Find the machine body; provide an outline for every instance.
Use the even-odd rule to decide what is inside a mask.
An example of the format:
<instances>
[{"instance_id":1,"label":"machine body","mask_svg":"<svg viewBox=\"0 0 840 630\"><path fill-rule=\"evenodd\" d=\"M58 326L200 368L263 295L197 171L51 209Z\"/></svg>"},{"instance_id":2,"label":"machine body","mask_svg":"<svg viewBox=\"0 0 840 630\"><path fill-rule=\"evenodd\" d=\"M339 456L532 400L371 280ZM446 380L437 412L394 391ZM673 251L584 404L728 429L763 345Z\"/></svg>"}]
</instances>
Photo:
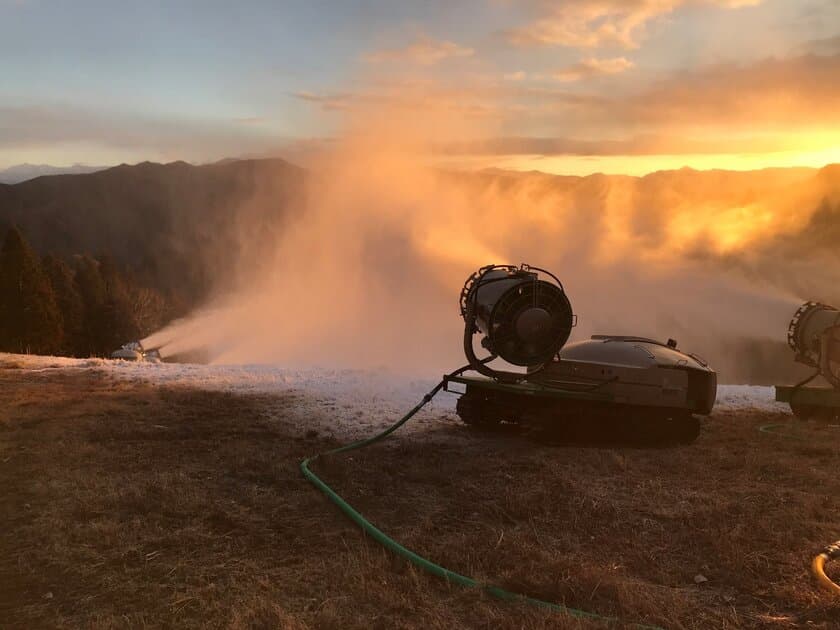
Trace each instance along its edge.
<instances>
[{"instance_id":1,"label":"machine body","mask_svg":"<svg viewBox=\"0 0 840 630\"><path fill-rule=\"evenodd\" d=\"M599 389L612 394L616 403L643 405L656 408L682 409L692 413L706 415L710 413L716 400L717 381L716 374L701 358L678 351L675 342L668 344L645 338L602 335L566 346L560 352L557 359L534 377L536 381L547 385L564 386L581 383L596 385L608 379Z\"/></svg>"}]
</instances>

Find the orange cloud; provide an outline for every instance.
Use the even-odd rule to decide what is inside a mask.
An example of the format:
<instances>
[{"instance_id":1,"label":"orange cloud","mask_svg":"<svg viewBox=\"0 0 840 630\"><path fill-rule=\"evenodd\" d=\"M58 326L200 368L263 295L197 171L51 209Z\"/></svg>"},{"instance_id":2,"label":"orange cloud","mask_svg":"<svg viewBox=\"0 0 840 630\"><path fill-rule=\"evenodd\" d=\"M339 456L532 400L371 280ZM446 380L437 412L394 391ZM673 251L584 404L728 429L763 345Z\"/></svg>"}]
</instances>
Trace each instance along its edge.
<instances>
[{"instance_id":1,"label":"orange cloud","mask_svg":"<svg viewBox=\"0 0 840 630\"><path fill-rule=\"evenodd\" d=\"M840 73L840 55L828 56L806 55L787 59L767 59L751 65L723 64L676 76L630 98L614 102L604 114L622 121L636 123L729 126L747 123L753 132L762 126L777 128L827 126L836 128L840 121L840 84L836 81Z\"/></svg>"},{"instance_id":2,"label":"orange cloud","mask_svg":"<svg viewBox=\"0 0 840 630\"><path fill-rule=\"evenodd\" d=\"M472 155L575 156L639 156L673 154L718 155L733 151L742 152L778 152L789 148L782 137L749 136L735 139L699 139L653 135L640 135L624 139L585 140L565 137L501 137L469 142L453 143L441 147L442 152L453 155Z\"/></svg>"},{"instance_id":3,"label":"orange cloud","mask_svg":"<svg viewBox=\"0 0 840 630\"><path fill-rule=\"evenodd\" d=\"M452 129L452 136L433 148L446 159L461 163L469 155L488 165L501 156L520 156L524 159L557 156L596 156L617 158L597 168L620 172L627 167L629 156L670 156L655 167L690 163L701 168L713 164L752 168L767 164L823 164L838 160L840 143L840 86L835 79L840 73L840 56L805 56L783 59L768 59L752 64L721 64L679 74L650 85L618 85L606 92L564 89L524 74L494 77L457 75L457 79L419 82L400 77L369 84L352 93L321 94L303 93L296 96L327 110L360 110L388 106L414 117L431 108L448 113L464 123L481 122L481 133L465 133L457 126ZM581 74L622 70L629 62L600 59L572 68ZM535 164L528 167L555 170L567 167ZM722 158L742 156L737 164ZM632 172L648 172L636 163ZM587 167L581 160L575 173ZM683 162L680 156L691 156L690 162ZM504 136L512 130L515 137Z\"/></svg>"},{"instance_id":4,"label":"orange cloud","mask_svg":"<svg viewBox=\"0 0 840 630\"><path fill-rule=\"evenodd\" d=\"M594 58L583 59L578 63L564 68L552 76L562 82L571 82L602 75L609 75L621 73L633 68L636 64L624 57L602 59Z\"/></svg>"},{"instance_id":5,"label":"orange cloud","mask_svg":"<svg viewBox=\"0 0 840 630\"><path fill-rule=\"evenodd\" d=\"M649 21L667 14L684 5L691 4L705 4L730 9L760 4L763 0L572 0L561 2L539 0L526 3L536 9L537 18L529 24L512 30L507 33L509 41L520 46L562 46L580 48L592 48L610 45L631 49L637 48L645 26Z\"/></svg>"},{"instance_id":6,"label":"orange cloud","mask_svg":"<svg viewBox=\"0 0 840 630\"><path fill-rule=\"evenodd\" d=\"M412 44L401 48L386 49L369 53L364 56L364 60L371 64L392 63L406 63L423 66L431 66L449 58L460 58L469 57L474 54L474 49L462 46L450 41L443 41L424 37Z\"/></svg>"},{"instance_id":7,"label":"orange cloud","mask_svg":"<svg viewBox=\"0 0 840 630\"><path fill-rule=\"evenodd\" d=\"M525 118L506 120L522 133L525 121L541 135L570 135L592 139L614 136L625 137L629 134L670 134L683 131L688 135L722 132L718 137L733 140L733 133L740 136L833 130L835 136L840 130L840 54L832 56L807 55L783 59L771 58L750 64L720 64L678 74L649 85L620 86L620 90L604 92L566 90L556 86L509 81L472 90L463 82L461 100L483 100L503 105L501 112L513 109ZM577 77L574 66L563 79L571 80Z\"/></svg>"}]
</instances>

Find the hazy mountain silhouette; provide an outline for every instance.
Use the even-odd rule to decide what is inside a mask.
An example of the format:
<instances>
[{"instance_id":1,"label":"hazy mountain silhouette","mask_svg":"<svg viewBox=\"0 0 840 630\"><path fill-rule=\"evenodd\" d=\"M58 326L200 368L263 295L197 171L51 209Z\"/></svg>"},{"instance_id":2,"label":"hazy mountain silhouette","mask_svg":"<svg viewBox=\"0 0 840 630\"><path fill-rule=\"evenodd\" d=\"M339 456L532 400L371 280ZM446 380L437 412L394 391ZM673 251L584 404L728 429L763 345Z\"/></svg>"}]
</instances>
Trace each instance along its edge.
<instances>
[{"instance_id":1,"label":"hazy mountain silhouette","mask_svg":"<svg viewBox=\"0 0 840 630\"><path fill-rule=\"evenodd\" d=\"M61 167L43 164L31 164L26 163L17 165L0 170L0 183L7 184L13 184L23 182L37 177L50 175L67 174L81 174L99 171L108 168L104 166L91 166L80 164L75 164L71 166Z\"/></svg>"}]
</instances>

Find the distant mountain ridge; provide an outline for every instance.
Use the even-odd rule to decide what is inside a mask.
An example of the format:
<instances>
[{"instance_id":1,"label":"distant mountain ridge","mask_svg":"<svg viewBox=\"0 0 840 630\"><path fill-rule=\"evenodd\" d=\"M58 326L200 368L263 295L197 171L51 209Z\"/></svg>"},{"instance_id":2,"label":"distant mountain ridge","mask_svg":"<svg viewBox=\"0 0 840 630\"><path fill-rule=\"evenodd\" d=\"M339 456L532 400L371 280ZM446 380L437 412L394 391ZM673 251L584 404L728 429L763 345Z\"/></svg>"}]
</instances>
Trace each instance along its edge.
<instances>
[{"instance_id":1,"label":"distant mountain ridge","mask_svg":"<svg viewBox=\"0 0 840 630\"><path fill-rule=\"evenodd\" d=\"M183 162L122 165L87 174L68 174L40 177L13 185L0 185L0 229L12 224L18 226L37 252L69 258L77 254L109 255L148 285L194 305L251 258L260 255L269 246L288 209L301 197L306 172L280 159L246 160L196 166Z\"/></svg>"},{"instance_id":2,"label":"distant mountain ridge","mask_svg":"<svg viewBox=\"0 0 840 630\"><path fill-rule=\"evenodd\" d=\"M19 183L42 176L68 174L83 174L90 173L106 169L106 166L92 166L81 164L75 164L71 166L61 167L44 164L32 164L24 163L0 170L0 183L5 184L14 184Z\"/></svg>"}]
</instances>

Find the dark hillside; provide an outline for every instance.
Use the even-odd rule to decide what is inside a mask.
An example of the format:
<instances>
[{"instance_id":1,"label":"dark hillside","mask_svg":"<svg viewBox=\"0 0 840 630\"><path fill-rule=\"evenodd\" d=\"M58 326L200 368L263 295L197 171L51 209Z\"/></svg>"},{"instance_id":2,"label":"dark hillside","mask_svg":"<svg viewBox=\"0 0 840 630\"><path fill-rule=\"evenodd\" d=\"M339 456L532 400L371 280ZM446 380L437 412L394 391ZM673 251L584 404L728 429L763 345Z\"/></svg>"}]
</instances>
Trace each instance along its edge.
<instances>
[{"instance_id":1,"label":"dark hillside","mask_svg":"<svg viewBox=\"0 0 840 630\"><path fill-rule=\"evenodd\" d=\"M67 258L80 253L106 254L135 274L140 281L194 305L238 263L246 264L250 253L257 257L285 216L302 198L304 171L280 159L237 161L201 166L184 163L123 165L91 174L44 176L15 185L0 185L0 229L13 224L18 226L38 252Z\"/></svg>"}]
</instances>

